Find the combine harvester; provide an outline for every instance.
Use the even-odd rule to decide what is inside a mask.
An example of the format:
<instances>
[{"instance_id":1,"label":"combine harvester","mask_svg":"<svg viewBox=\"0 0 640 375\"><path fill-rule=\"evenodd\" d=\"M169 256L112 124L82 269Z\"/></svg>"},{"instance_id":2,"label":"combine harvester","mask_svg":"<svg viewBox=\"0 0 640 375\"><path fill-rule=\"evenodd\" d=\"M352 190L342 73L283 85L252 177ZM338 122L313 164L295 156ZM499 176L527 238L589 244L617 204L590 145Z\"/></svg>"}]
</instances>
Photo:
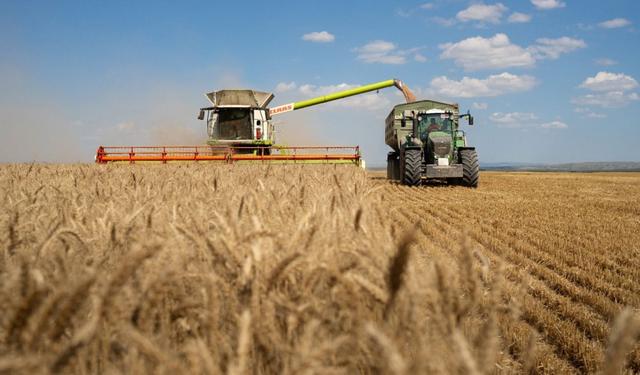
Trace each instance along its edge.
<instances>
[{"instance_id":1,"label":"combine harvester","mask_svg":"<svg viewBox=\"0 0 640 375\"><path fill-rule=\"evenodd\" d=\"M200 109L198 120L205 120L209 139L206 145L194 146L100 146L97 150L96 163L123 162L159 162L164 163L176 161L213 161L231 163L240 162L287 163L347 163L363 166L359 146L281 146L275 144L275 133L272 117L281 114L393 86L402 91L407 103L415 101L414 95L400 80L392 79L338 92L323 96L270 108L267 107L274 97L272 93L250 90L221 90L205 94L212 106Z\"/></svg>"}]
</instances>

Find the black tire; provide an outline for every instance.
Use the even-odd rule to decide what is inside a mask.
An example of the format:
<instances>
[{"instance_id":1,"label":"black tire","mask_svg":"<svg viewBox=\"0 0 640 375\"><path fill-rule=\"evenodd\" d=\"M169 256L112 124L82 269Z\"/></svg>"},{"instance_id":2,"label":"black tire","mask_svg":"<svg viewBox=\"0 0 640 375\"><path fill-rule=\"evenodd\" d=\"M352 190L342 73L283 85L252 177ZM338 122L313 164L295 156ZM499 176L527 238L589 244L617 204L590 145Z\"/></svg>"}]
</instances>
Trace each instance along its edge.
<instances>
[{"instance_id":1,"label":"black tire","mask_svg":"<svg viewBox=\"0 0 640 375\"><path fill-rule=\"evenodd\" d=\"M410 186L416 186L420 185L421 181L422 163L422 154L421 150L417 149L410 149L404 151L403 165L402 172L402 184Z\"/></svg>"},{"instance_id":2,"label":"black tire","mask_svg":"<svg viewBox=\"0 0 640 375\"><path fill-rule=\"evenodd\" d=\"M461 182L464 185L473 188L477 188L479 181L479 167L478 156L476 150L465 149L460 151L460 161L463 167L463 176Z\"/></svg>"},{"instance_id":3,"label":"black tire","mask_svg":"<svg viewBox=\"0 0 640 375\"><path fill-rule=\"evenodd\" d=\"M398 154L394 152L390 152L389 154L388 152L387 163L387 179L392 180L397 180L398 172L397 170L399 166L398 163Z\"/></svg>"}]
</instances>

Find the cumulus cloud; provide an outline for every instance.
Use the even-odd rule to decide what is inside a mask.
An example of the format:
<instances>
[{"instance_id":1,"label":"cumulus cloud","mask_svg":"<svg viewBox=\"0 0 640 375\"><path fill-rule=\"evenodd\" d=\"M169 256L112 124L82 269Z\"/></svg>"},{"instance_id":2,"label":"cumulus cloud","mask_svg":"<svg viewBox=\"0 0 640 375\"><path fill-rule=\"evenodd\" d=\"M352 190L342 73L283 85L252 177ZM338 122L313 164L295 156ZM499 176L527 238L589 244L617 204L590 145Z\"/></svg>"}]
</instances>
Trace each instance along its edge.
<instances>
[{"instance_id":1,"label":"cumulus cloud","mask_svg":"<svg viewBox=\"0 0 640 375\"><path fill-rule=\"evenodd\" d=\"M611 91L611 92L588 94L573 99L572 103L577 105L586 106L596 106L606 108L618 108L623 107L632 102L639 100L640 96L636 93L627 93L619 91Z\"/></svg>"},{"instance_id":2,"label":"cumulus cloud","mask_svg":"<svg viewBox=\"0 0 640 375\"><path fill-rule=\"evenodd\" d=\"M281 82L276 85L275 92L280 93L287 92L296 89L297 87L296 83L292 81L293 82Z\"/></svg>"},{"instance_id":3,"label":"cumulus cloud","mask_svg":"<svg viewBox=\"0 0 640 375\"><path fill-rule=\"evenodd\" d=\"M633 77L623 74L619 74L602 71L597 73L594 77L589 77L579 86L582 88L588 89L592 91L627 91L638 87L638 82Z\"/></svg>"},{"instance_id":4,"label":"cumulus cloud","mask_svg":"<svg viewBox=\"0 0 640 375\"><path fill-rule=\"evenodd\" d=\"M546 129L564 129L568 128L568 125L565 123L561 121L556 121L553 121L546 123L541 124L540 127Z\"/></svg>"},{"instance_id":5,"label":"cumulus cloud","mask_svg":"<svg viewBox=\"0 0 640 375\"><path fill-rule=\"evenodd\" d=\"M576 107L574 110L575 112L583 115L589 118L604 118L608 117L605 114L592 111L590 108L584 107Z\"/></svg>"},{"instance_id":6,"label":"cumulus cloud","mask_svg":"<svg viewBox=\"0 0 640 375\"><path fill-rule=\"evenodd\" d=\"M555 59L559 58L561 54L569 53L578 49L585 48L587 45L583 40L570 38L571 37L562 37L557 39L541 38L536 40L536 44L530 47L529 50L537 59Z\"/></svg>"},{"instance_id":7,"label":"cumulus cloud","mask_svg":"<svg viewBox=\"0 0 640 375\"><path fill-rule=\"evenodd\" d=\"M598 24L599 27L609 29L625 27L630 25L631 23L630 21L624 18L616 18L605 21L604 21Z\"/></svg>"},{"instance_id":8,"label":"cumulus cloud","mask_svg":"<svg viewBox=\"0 0 640 375\"><path fill-rule=\"evenodd\" d=\"M499 33L490 38L476 37L468 38L456 43L447 43L439 46L443 51L440 56L443 59L453 59L457 65L469 71L484 69L491 69L511 67L523 67L535 65L535 60L531 53L518 45L512 44L506 34Z\"/></svg>"},{"instance_id":9,"label":"cumulus cloud","mask_svg":"<svg viewBox=\"0 0 640 375\"><path fill-rule=\"evenodd\" d=\"M353 50L358 54L357 58L367 63L376 63L398 65L407 63L407 56L413 55L414 60L420 62L426 61L426 58L418 52L423 48L419 47L404 50L398 49L397 45L391 42L383 40L375 40Z\"/></svg>"},{"instance_id":10,"label":"cumulus cloud","mask_svg":"<svg viewBox=\"0 0 640 375\"><path fill-rule=\"evenodd\" d=\"M523 13L518 12L514 12L508 17L507 21L510 23L527 23L531 21L532 17L531 15Z\"/></svg>"},{"instance_id":11,"label":"cumulus cloud","mask_svg":"<svg viewBox=\"0 0 640 375\"><path fill-rule=\"evenodd\" d=\"M511 67L532 67L538 59L556 59L562 54L568 53L578 49L586 47L586 43L582 40L565 37L555 39L543 38L537 39L536 44L525 48L511 42L507 34L499 33L489 38L478 36L465 39L456 43L448 43L438 46L442 51L440 58L445 59L453 59L457 65L468 71L487 69L499 69Z\"/></svg>"},{"instance_id":12,"label":"cumulus cloud","mask_svg":"<svg viewBox=\"0 0 640 375\"><path fill-rule=\"evenodd\" d=\"M532 125L534 121L538 119L536 115L532 113L524 112L511 112L507 113L499 112L494 112L489 116L489 120L493 123L501 127L512 128L519 128Z\"/></svg>"},{"instance_id":13,"label":"cumulus cloud","mask_svg":"<svg viewBox=\"0 0 640 375\"><path fill-rule=\"evenodd\" d=\"M564 2L557 0L531 0L531 2L537 9L546 10L565 7L566 4Z\"/></svg>"},{"instance_id":14,"label":"cumulus cloud","mask_svg":"<svg viewBox=\"0 0 640 375\"><path fill-rule=\"evenodd\" d=\"M504 72L496 75L491 75L484 79L464 77L460 80L454 80L444 76L437 77L432 80L430 84L430 90L432 93L446 97L455 98L493 97L510 93L520 92L529 90L536 85L536 78L525 75L516 75Z\"/></svg>"},{"instance_id":15,"label":"cumulus cloud","mask_svg":"<svg viewBox=\"0 0 640 375\"><path fill-rule=\"evenodd\" d=\"M414 60L418 62L426 62L427 60L427 58L421 54L420 53L416 53L414 56Z\"/></svg>"},{"instance_id":16,"label":"cumulus cloud","mask_svg":"<svg viewBox=\"0 0 640 375\"><path fill-rule=\"evenodd\" d=\"M489 116L489 120L497 126L505 128L532 128L555 129L562 129L569 128L567 124L558 120L544 123L540 123L538 118L534 113L526 112L494 112Z\"/></svg>"},{"instance_id":17,"label":"cumulus cloud","mask_svg":"<svg viewBox=\"0 0 640 375\"><path fill-rule=\"evenodd\" d=\"M393 52L398 48L394 43L382 40L376 40L355 49L358 53L358 59L368 63L397 64L402 64L406 63L406 57Z\"/></svg>"},{"instance_id":18,"label":"cumulus cloud","mask_svg":"<svg viewBox=\"0 0 640 375\"><path fill-rule=\"evenodd\" d=\"M634 92L628 92L638 87L638 83L636 79L630 76L620 73L603 72L598 72L594 77L588 77L579 87L589 90L593 92L573 99L571 102L577 105L586 107L593 106L597 106L607 108L616 108L625 106L632 102L640 99L640 95Z\"/></svg>"},{"instance_id":19,"label":"cumulus cloud","mask_svg":"<svg viewBox=\"0 0 640 375\"><path fill-rule=\"evenodd\" d=\"M507 7L500 3L497 3L492 5L488 5L481 3L474 4L463 10L457 13L456 17L459 21L464 22L475 21L483 23L490 23L495 24L499 23L503 15L508 9Z\"/></svg>"},{"instance_id":20,"label":"cumulus cloud","mask_svg":"<svg viewBox=\"0 0 640 375\"><path fill-rule=\"evenodd\" d=\"M312 42L323 43L327 43L332 42L335 40L335 36L332 34L326 31L321 31L319 32L313 32L305 34L302 37L303 40Z\"/></svg>"}]
</instances>

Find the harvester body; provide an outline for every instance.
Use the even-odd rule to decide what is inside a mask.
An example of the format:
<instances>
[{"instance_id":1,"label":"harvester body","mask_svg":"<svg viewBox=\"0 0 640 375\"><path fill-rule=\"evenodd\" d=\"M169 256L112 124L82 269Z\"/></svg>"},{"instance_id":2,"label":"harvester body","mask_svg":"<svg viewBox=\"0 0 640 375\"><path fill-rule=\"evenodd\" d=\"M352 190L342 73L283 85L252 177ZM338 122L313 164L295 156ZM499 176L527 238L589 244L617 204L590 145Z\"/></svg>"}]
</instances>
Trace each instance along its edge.
<instances>
[{"instance_id":1,"label":"harvester body","mask_svg":"<svg viewBox=\"0 0 640 375\"><path fill-rule=\"evenodd\" d=\"M425 180L434 179L447 181L473 187L477 187L479 170L476 149L468 145L465 132L459 128L460 118L467 118L469 125L473 125L473 118L469 113L460 115L458 105L454 103L446 103L429 100L423 100L410 103L396 105L389 114L385 122L385 143L394 150L387 155L387 175L389 179L401 181L404 185L420 185Z\"/></svg>"}]
</instances>

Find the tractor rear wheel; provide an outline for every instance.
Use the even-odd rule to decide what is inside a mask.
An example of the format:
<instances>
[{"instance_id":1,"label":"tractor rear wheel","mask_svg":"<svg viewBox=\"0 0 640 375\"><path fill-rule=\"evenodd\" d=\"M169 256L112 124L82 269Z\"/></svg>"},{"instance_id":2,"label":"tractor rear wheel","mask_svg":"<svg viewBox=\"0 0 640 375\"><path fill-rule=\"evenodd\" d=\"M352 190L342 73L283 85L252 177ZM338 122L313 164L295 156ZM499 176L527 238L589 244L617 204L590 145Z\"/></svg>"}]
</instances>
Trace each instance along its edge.
<instances>
[{"instance_id":1,"label":"tractor rear wheel","mask_svg":"<svg viewBox=\"0 0 640 375\"><path fill-rule=\"evenodd\" d=\"M475 188L478 186L479 178L479 163L477 154L476 150L469 149L465 149L460 151L460 155L461 163L463 167L463 171L462 184L469 187Z\"/></svg>"},{"instance_id":2,"label":"tractor rear wheel","mask_svg":"<svg viewBox=\"0 0 640 375\"><path fill-rule=\"evenodd\" d=\"M409 149L404 151L404 155L402 163L403 164L402 171L402 184L410 186L417 186L421 183L422 161L422 153L420 149Z\"/></svg>"}]
</instances>

